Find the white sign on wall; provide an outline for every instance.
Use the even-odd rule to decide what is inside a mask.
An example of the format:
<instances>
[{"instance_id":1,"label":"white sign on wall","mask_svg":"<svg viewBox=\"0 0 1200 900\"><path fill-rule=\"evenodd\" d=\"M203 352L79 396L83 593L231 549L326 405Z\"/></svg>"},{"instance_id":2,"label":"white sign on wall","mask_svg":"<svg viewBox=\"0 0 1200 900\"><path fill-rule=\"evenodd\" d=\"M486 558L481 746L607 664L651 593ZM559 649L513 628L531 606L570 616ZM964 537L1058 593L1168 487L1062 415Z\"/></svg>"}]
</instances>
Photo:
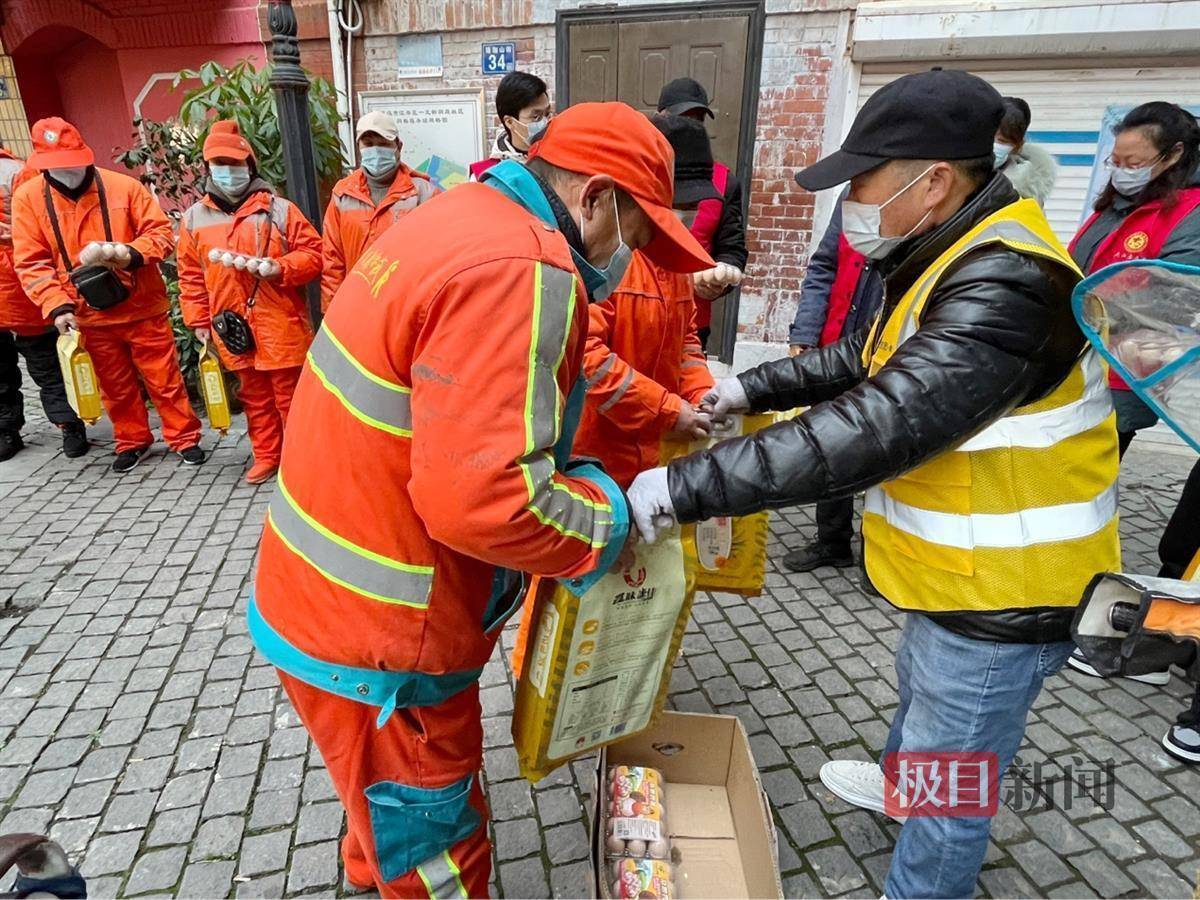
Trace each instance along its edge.
<instances>
[{"instance_id":1,"label":"white sign on wall","mask_svg":"<svg viewBox=\"0 0 1200 900\"><path fill-rule=\"evenodd\" d=\"M397 36L395 40L397 66L396 73L399 79L408 79L438 77L443 76L443 61L442 38L440 34L416 34Z\"/></svg>"},{"instance_id":2,"label":"white sign on wall","mask_svg":"<svg viewBox=\"0 0 1200 900\"><path fill-rule=\"evenodd\" d=\"M379 111L386 112L396 120L402 145L402 160L410 166L428 174L433 181L444 189L467 180L469 165L486 156L484 117L484 94L482 89L463 90L369 91L359 93L359 112Z\"/></svg>"}]
</instances>

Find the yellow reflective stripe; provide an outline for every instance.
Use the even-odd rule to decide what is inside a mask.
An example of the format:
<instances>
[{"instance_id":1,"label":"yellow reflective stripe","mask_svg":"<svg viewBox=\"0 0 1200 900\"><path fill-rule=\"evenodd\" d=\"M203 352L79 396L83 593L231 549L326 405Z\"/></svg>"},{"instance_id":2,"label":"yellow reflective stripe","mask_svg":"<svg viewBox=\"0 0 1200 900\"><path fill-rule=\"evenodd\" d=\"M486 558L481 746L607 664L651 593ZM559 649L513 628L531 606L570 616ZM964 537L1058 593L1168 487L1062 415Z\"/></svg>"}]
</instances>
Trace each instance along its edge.
<instances>
[{"instance_id":1,"label":"yellow reflective stripe","mask_svg":"<svg viewBox=\"0 0 1200 900\"><path fill-rule=\"evenodd\" d=\"M367 425L397 436L411 438L411 388L388 381L372 372L355 359L327 326L323 326L318 332L307 354L309 366L326 390L333 394L349 413Z\"/></svg>"},{"instance_id":2,"label":"yellow reflective stripe","mask_svg":"<svg viewBox=\"0 0 1200 900\"><path fill-rule=\"evenodd\" d=\"M418 608L427 607L434 572L434 567L410 564L384 556L352 542L323 525L302 509L289 492L281 474L268 513L268 521L273 530L290 549L327 579L341 586L374 600Z\"/></svg>"},{"instance_id":3,"label":"yellow reflective stripe","mask_svg":"<svg viewBox=\"0 0 1200 900\"><path fill-rule=\"evenodd\" d=\"M528 496L526 507L540 522L564 535L595 546L606 545L611 524L611 505L589 500L555 479L556 469L547 448L553 446L561 431L560 395L556 375L564 357L576 299L574 275L539 262L535 264L533 308L525 401L525 451L518 463L524 479Z\"/></svg>"},{"instance_id":4,"label":"yellow reflective stripe","mask_svg":"<svg viewBox=\"0 0 1200 900\"><path fill-rule=\"evenodd\" d=\"M454 898L468 898L468 894L462 882L460 869L454 862L447 850L435 857L418 866L416 870L424 885L429 897L435 900L454 900Z\"/></svg>"}]
</instances>

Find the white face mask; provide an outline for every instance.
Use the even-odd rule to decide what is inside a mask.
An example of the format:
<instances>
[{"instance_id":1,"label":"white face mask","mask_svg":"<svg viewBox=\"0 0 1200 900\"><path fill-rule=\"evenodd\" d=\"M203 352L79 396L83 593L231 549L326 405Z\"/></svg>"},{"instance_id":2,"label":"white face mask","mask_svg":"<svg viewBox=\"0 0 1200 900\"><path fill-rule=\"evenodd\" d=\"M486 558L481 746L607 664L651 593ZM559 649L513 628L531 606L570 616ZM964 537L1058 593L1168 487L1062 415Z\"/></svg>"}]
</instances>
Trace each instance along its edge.
<instances>
[{"instance_id":1,"label":"white face mask","mask_svg":"<svg viewBox=\"0 0 1200 900\"><path fill-rule=\"evenodd\" d=\"M81 185L87 175L88 167L76 167L74 168L61 168L51 169L50 173L53 178L61 184L69 189L73 190Z\"/></svg>"},{"instance_id":2,"label":"white face mask","mask_svg":"<svg viewBox=\"0 0 1200 900\"><path fill-rule=\"evenodd\" d=\"M1113 167L1111 173L1110 180L1113 187L1118 193L1128 197L1137 196L1154 178L1153 169L1159 160L1154 160L1150 165L1134 168L1125 168Z\"/></svg>"},{"instance_id":3,"label":"white face mask","mask_svg":"<svg viewBox=\"0 0 1200 900\"><path fill-rule=\"evenodd\" d=\"M596 301L602 301L610 296L621 282L632 259L632 250L623 239L615 190L613 192L614 211L618 235L618 244L604 267L598 267L572 248L572 253L578 270L592 299ZM579 222L580 237L586 242L584 234L584 220L581 211Z\"/></svg>"},{"instance_id":4,"label":"white face mask","mask_svg":"<svg viewBox=\"0 0 1200 900\"><path fill-rule=\"evenodd\" d=\"M994 142L993 146L994 166L996 170L1002 169L1006 164L1013 150L1011 145L998 142Z\"/></svg>"},{"instance_id":5,"label":"white face mask","mask_svg":"<svg viewBox=\"0 0 1200 900\"><path fill-rule=\"evenodd\" d=\"M383 146L367 146L361 148L360 152L363 169L370 175L377 178L383 177L395 170L398 165L398 155L395 147Z\"/></svg>"},{"instance_id":6,"label":"white face mask","mask_svg":"<svg viewBox=\"0 0 1200 900\"><path fill-rule=\"evenodd\" d=\"M870 259L876 260L883 259L921 227L932 212L932 208L903 236L885 237L880 234L882 209L904 193L932 170L936 162L881 204L867 204L843 199L841 206L843 217L843 234L852 248Z\"/></svg>"}]
</instances>

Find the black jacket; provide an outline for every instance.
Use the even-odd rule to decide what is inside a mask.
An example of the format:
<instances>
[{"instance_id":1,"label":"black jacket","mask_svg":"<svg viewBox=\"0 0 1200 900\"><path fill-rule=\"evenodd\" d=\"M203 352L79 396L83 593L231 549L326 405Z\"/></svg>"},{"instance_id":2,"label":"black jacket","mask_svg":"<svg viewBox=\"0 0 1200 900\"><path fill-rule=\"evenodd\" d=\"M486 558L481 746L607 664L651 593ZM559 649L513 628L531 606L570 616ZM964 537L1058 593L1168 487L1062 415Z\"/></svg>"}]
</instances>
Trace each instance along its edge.
<instances>
[{"instance_id":1,"label":"black jacket","mask_svg":"<svg viewBox=\"0 0 1200 900\"><path fill-rule=\"evenodd\" d=\"M713 240L712 258L717 262L724 262L744 271L748 260L748 253L744 220L742 188L739 179L731 169L727 177L723 200L723 210Z\"/></svg>"},{"instance_id":2,"label":"black jacket","mask_svg":"<svg viewBox=\"0 0 1200 900\"><path fill-rule=\"evenodd\" d=\"M950 449L1020 405L1044 396L1066 377L1084 347L1084 339L1073 318L1069 300L1078 276L1064 265L993 244L967 254L942 277L924 309L919 330L896 351L882 370L869 379L860 357L867 333L861 331L827 347L761 365L739 376L755 411L814 405L800 417L670 463L669 488L678 517L685 522L848 496L901 474ZM997 175L944 224L900 248L880 265L885 285L882 316L885 321L900 298L932 261L985 217L1019 199L1007 178ZM996 613L962 612L935 614L940 624L968 637L1011 642L1070 640L1071 608L1046 607Z\"/></svg>"}]
</instances>

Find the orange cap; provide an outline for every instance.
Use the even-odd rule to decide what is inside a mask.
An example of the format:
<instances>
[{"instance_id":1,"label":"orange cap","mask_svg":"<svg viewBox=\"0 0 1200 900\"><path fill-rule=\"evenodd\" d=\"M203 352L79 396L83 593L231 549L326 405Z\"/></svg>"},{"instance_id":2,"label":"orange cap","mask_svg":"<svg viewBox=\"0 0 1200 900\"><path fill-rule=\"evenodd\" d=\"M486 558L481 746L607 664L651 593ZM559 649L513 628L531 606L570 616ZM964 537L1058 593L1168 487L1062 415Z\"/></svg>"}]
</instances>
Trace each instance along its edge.
<instances>
[{"instance_id":1,"label":"orange cap","mask_svg":"<svg viewBox=\"0 0 1200 900\"><path fill-rule=\"evenodd\" d=\"M85 143L76 127L60 117L49 117L37 121L31 128L31 137L34 150L27 161L30 166L39 170L59 168L76 168L94 165L94 155L92 149Z\"/></svg>"},{"instance_id":2,"label":"orange cap","mask_svg":"<svg viewBox=\"0 0 1200 900\"><path fill-rule=\"evenodd\" d=\"M542 137L532 144L527 158L540 158L553 165L581 175L609 175L625 193L630 195L653 222L655 235L641 252L668 271L688 273L711 268L716 264L672 210L674 155L670 144L646 116L622 102L575 104L553 117Z\"/></svg>"},{"instance_id":3,"label":"orange cap","mask_svg":"<svg viewBox=\"0 0 1200 900\"><path fill-rule=\"evenodd\" d=\"M241 135L237 121L230 119L214 121L203 145L203 157L206 162L216 158L230 158L243 161L255 158L250 143Z\"/></svg>"}]
</instances>

